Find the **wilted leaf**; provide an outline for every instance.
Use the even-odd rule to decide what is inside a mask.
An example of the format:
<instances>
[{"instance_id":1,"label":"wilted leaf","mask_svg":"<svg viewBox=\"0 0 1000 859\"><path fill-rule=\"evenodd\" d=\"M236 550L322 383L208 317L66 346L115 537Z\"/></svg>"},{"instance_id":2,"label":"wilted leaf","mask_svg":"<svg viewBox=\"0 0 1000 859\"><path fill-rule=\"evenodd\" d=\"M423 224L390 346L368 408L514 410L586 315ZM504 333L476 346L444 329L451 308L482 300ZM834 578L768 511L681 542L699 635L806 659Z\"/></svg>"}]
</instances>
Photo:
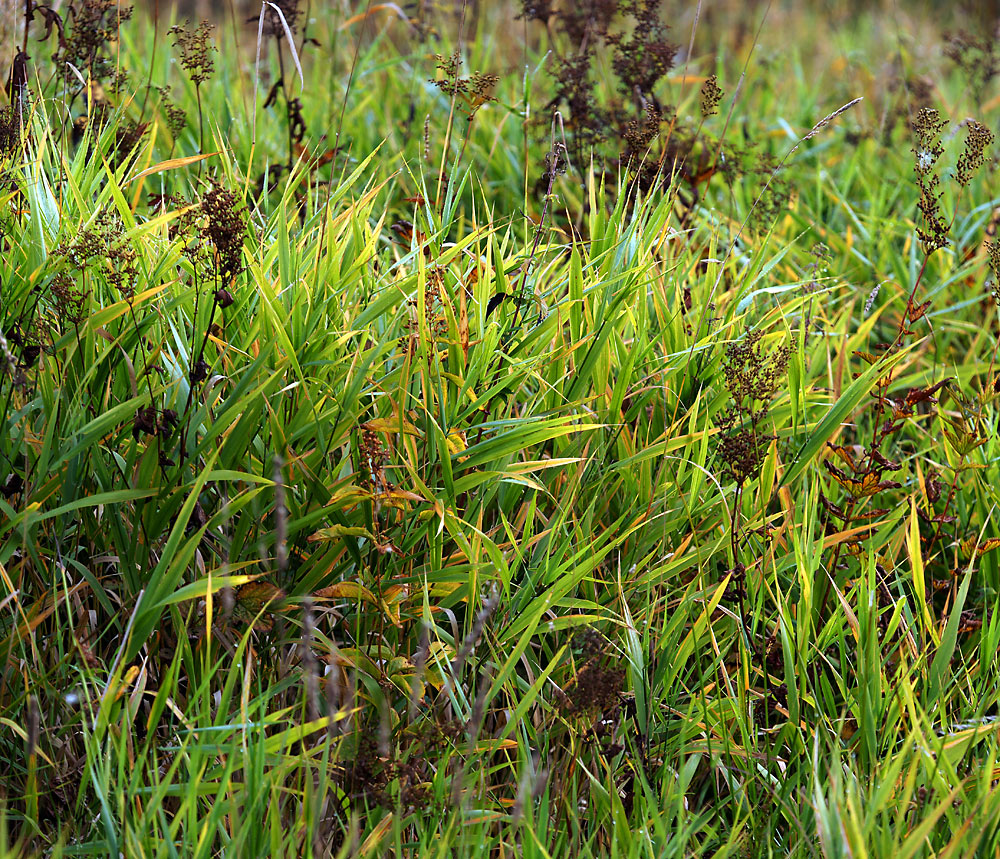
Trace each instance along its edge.
<instances>
[{"instance_id":1,"label":"wilted leaf","mask_svg":"<svg viewBox=\"0 0 1000 859\"><path fill-rule=\"evenodd\" d=\"M961 543L962 550L965 557L978 557L988 552L1000 547L1000 538L990 538L980 542L975 538L969 538Z\"/></svg>"},{"instance_id":2,"label":"wilted leaf","mask_svg":"<svg viewBox=\"0 0 1000 859\"><path fill-rule=\"evenodd\" d=\"M907 313L909 320L911 323L916 321L923 317L931 303L929 300L921 304L917 305L910 304L907 309Z\"/></svg>"},{"instance_id":3,"label":"wilted leaf","mask_svg":"<svg viewBox=\"0 0 1000 859\"><path fill-rule=\"evenodd\" d=\"M854 498L869 497L883 490L900 488L901 484L894 481L881 481L877 473L869 473L859 478L848 475L828 462L823 462L827 470L836 481Z\"/></svg>"},{"instance_id":4,"label":"wilted leaf","mask_svg":"<svg viewBox=\"0 0 1000 859\"><path fill-rule=\"evenodd\" d=\"M273 625L272 614L280 608L276 604L285 598L286 594L284 590L266 581L257 580L240 586L234 591L234 602L233 613L235 617L248 623L252 623L256 629L266 631L271 629Z\"/></svg>"},{"instance_id":5,"label":"wilted leaf","mask_svg":"<svg viewBox=\"0 0 1000 859\"><path fill-rule=\"evenodd\" d=\"M846 518L845 514L842 508L832 502L822 493L820 493L819 498L820 504L830 513L837 516L842 519Z\"/></svg>"},{"instance_id":6,"label":"wilted leaf","mask_svg":"<svg viewBox=\"0 0 1000 859\"><path fill-rule=\"evenodd\" d=\"M937 401L933 395L950 381L950 377L942 380L926 389L916 388L910 389L906 396L906 402L911 405L923 402L929 402L936 403Z\"/></svg>"},{"instance_id":7,"label":"wilted leaf","mask_svg":"<svg viewBox=\"0 0 1000 859\"><path fill-rule=\"evenodd\" d=\"M899 463L888 459L876 449L871 452L871 459L885 470L896 471L901 469L902 465Z\"/></svg>"},{"instance_id":8,"label":"wilted leaf","mask_svg":"<svg viewBox=\"0 0 1000 859\"><path fill-rule=\"evenodd\" d=\"M146 168L132 177L132 182L154 174L189 166L206 159L216 156L220 153L218 151L191 156L188 156L169 159Z\"/></svg>"}]
</instances>

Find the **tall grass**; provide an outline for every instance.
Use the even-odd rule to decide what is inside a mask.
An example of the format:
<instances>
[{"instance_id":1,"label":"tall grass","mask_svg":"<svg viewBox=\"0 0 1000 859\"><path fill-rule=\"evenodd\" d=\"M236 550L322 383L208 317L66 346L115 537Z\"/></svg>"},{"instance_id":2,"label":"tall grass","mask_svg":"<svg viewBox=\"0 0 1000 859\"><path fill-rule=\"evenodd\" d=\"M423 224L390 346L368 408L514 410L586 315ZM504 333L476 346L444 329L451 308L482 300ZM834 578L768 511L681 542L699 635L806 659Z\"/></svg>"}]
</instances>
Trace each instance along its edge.
<instances>
[{"instance_id":1,"label":"tall grass","mask_svg":"<svg viewBox=\"0 0 1000 859\"><path fill-rule=\"evenodd\" d=\"M567 9L543 24L510 8L367 7L340 16L285 1L265 9L259 61L222 22L204 44L162 12L155 23L94 0L59 11L66 43L85 25L102 31L89 50L48 63L54 32L11 84L0 132L0 417L0 843L11 855L240 856L980 856L1000 851L998 775L997 324L991 80L966 88L969 66L900 55L889 71L863 17L841 20L818 41L819 12L790 11L785 32L761 10L695 17L651 91L615 87L612 74L643 75L666 35L639 4L600 33L596 10L577 11L591 34L580 44ZM839 67L839 83L812 83L810 68ZM37 11L30 38L45 38L46 17Z\"/></svg>"}]
</instances>

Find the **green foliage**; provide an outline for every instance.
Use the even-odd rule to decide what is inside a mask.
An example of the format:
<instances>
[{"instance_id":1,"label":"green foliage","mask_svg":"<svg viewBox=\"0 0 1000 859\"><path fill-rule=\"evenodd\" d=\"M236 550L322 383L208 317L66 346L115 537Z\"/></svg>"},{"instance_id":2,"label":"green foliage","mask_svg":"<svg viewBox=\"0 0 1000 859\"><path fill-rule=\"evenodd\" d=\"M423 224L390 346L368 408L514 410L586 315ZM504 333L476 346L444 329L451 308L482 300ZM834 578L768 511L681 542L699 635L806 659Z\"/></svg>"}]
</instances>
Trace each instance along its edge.
<instances>
[{"instance_id":1,"label":"green foliage","mask_svg":"<svg viewBox=\"0 0 1000 859\"><path fill-rule=\"evenodd\" d=\"M1000 850L998 771L998 384L997 248L988 72L968 58L988 43L948 35L959 75L906 58L887 72L865 16L849 23L853 51L816 40L818 12L789 11L785 27L763 28L745 68L749 11L703 22L694 54L676 48L654 2L525 3L518 29L504 4L472 4L458 21L433 4L379 4L346 20L281 0L243 34L133 15L108 0L83 0L58 11L34 6L33 57L18 53L0 116L0 663L0 846L19 855L369 856L975 856ZM808 81L819 62L848 68L845 92L818 90ZM939 74L939 105L915 81Z\"/></svg>"}]
</instances>

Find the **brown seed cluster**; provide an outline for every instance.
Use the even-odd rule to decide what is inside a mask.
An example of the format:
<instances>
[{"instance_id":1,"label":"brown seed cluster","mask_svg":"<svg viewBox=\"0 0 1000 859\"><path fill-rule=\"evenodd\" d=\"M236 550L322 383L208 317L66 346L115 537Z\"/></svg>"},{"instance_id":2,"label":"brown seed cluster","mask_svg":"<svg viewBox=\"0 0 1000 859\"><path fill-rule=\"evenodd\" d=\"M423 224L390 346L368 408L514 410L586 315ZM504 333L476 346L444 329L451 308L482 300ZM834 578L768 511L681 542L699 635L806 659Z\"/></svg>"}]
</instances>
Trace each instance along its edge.
<instances>
[{"instance_id":1,"label":"brown seed cluster","mask_svg":"<svg viewBox=\"0 0 1000 859\"><path fill-rule=\"evenodd\" d=\"M934 108L921 108L913 124L916 145L912 148L915 158L914 169L920 194L918 206L924 222L916 228L926 253L930 253L947 245L948 224L941 211L941 199L940 178L936 170L937 163L944 150L940 140L941 131L948 122Z\"/></svg>"},{"instance_id":2,"label":"brown seed cluster","mask_svg":"<svg viewBox=\"0 0 1000 859\"><path fill-rule=\"evenodd\" d=\"M961 187L967 187L974 173L985 164L985 153L989 146L993 143L994 135L985 125L970 119L966 124L966 143L963 151L959 158L956 166L955 179Z\"/></svg>"},{"instance_id":3,"label":"brown seed cluster","mask_svg":"<svg viewBox=\"0 0 1000 859\"><path fill-rule=\"evenodd\" d=\"M566 142L572 158L580 167L589 163L592 151L608 167L631 162L631 169L640 175L644 189L654 186L661 176L665 179L682 159L654 159L654 165L644 164L643 156L657 136L665 117L673 116L673 108L662 105L653 90L674 64L678 48L668 40L669 28L660 15L660 3L655 0L584 0L555 7L546 3L522 2L522 18L545 22L555 41L551 73L555 90L547 109L558 109L565 118ZM610 62L616 92L609 93L604 79ZM625 143L624 150L614 154L611 148ZM608 144L609 151L603 152L601 144ZM551 114L545 110L546 122Z\"/></svg>"},{"instance_id":4,"label":"brown seed cluster","mask_svg":"<svg viewBox=\"0 0 1000 859\"><path fill-rule=\"evenodd\" d=\"M77 326L85 317L84 307L89 292L83 289L68 272L63 271L56 274L49 286L49 291L53 298L60 318Z\"/></svg>"},{"instance_id":5,"label":"brown seed cluster","mask_svg":"<svg viewBox=\"0 0 1000 859\"><path fill-rule=\"evenodd\" d=\"M559 707L566 715L583 715L596 716L610 713L618 707L625 680L625 670L607 664L611 661L606 651L606 643L595 630L586 630L582 635L582 655L585 661L569 683L566 691L559 695Z\"/></svg>"},{"instance_id":6,"label":"brown seed cluster","mask_svg":"<svg viewBox=\"0 0 1000 859\"><path fill-rule=\"evenodd\" d=\"M494 91L499 81L499 75L477 71L467 78L460 77L461 56L456 52L447 57L436 55L438 70L443 74L440 79L429 80L443 92L461 102L463 111L470 123L480 108L487 103L497 101Z\"/></svg>"},{"instance_id":7,"label":"brown seed cluster","mask_svg":"<svg viewBox=\"0 0 1000 859\"><path fill-rule=\"evenodd\" d=\"M99 274L127 300L133 299L139 275L138 256L128 239L123 223L117 214L104 211L71 242L59 244L54 250L52 255L65 258L70 267L81 273L88 270ZM64 295L68 298L71 293L69 283L64 280L60 288L64 290Z\"/></svg>"},{"instance_id":8,"label":"brown seed cluster","mask_svg":"<svg viewBox=\"0 0 1000 859\"><path fill-rule=\"evenodd\" d=\"M622 7L636 22L631 33L626 36L622 33L605 33L606 42L614 46L612 65L619 80L619 86L627 97L637 91L651 96L656 85L673 67L678 49L668 38L669 27L660 19L658 0L634 0L622 3Z\"/></svg>"},{"instance_id":9,"label":"brown seed cluster","mask_svg":"<svg viewBox=\"0 0 1000 859\"><path fill-rule=\"evenodd\" d=\"M717 76L714 74L707 78L702 87L700 93L700 108L703 117L708 117L718 113L718 106L724 94L718 84Z\"/></svg>"},{"instance_id":10,"label":"brown seed cluster","mask_svg":"<svg viewBox=\"0 0 1000 859\"><path fill-rule=\"evenodd\" d=\"M183 131L186 123L186 111L180 107L173 101L168 87L158 87L157 90L160 96L160 105L165 118L165 123L171 135L175 138Z\"/></svg>"},{"instance_id":11,"label":"brown seed cluster","mask_svg":"<svg viewBox=\"0 0 1000 859\"><path fill-rule=\"evenodd\" d=\"M546 24L551 20L556 13L551 0L522 0L521 5L521 12L517 15L518 19L532 20L539 21Z\"/></svg>"},{"instance_id":12,"label":"brown seed cluster","mask_svg":"<svg viewBox=\"0 0 1000 859\"><path fill-rule=\"evenodd\" d=\"M391 486L385 475L385 467L388 461L388 450L383 444L378 433L369 429L362 429L360 451L362 483L371 491L377 494L387 491Z\"/></svg>"},{"instance_id":13,"label":"brown seed cluster","mask_svg":"<svg viewBox=\"0 0 1000 859\"><path fill-rule=\"evenodd\" d=\"M21 137L20 123L13 105L4 105L0 110L0 162L8 157L16 154L19 150Z\"/></svg>"},{"instance_id":14,"label":"brown seed cluster","mask_svg":"<svg viewBox=\"0 0 1000 859\"><path fill-rule=\"evenodd\" d=\"M117 40L120 25L131 18L134 7L121 5L117 0L84 0L69 5L64 18L49 8L33 4L34 11L44 15L46 30L41 39L47 39L54 31L58 38L58 47L55 59L65 80L72 84L76 84L76 76L71 66L83 72L93 80L100 81L108 80L117 68L111 45Z\"/></svg>"},{"instance_id":15,"label":"brown seed cluster","mask_svg":"<svg viewBox=\"0 0 1000 859\"><path fill-rule=\"evenodd\" d=\"M264 9L263 37L286 38L285 25L294 36L301 15L300 0L274 0L274 6L278 7L277 11L269 5ZM248 20L253 23L259 23L260 14Z\"/></svg>"},{"instance_id":16,"label":"brown seed cluster","mask_svg":"<svg viewBox=\"0 0 1000 859\"><path fill-rule=\"evenodd\" d=\"M246 213L237 194L224 188L221 184L214 182L202 198L199 209L206 218L200 231L202 237L210 242L213 249L212 259L217 281L225 286L243 270L243 246L247 225Z\"/></svg>"},{"instance_id":17,"label":"brown seed cluster","mask_svg":"<svg viewBox=\"0 0 1000 859\"><path fill-rule=\"evenodd\" d=\"M1000 71L1000 45L998 45L996 31L990 34L976 35L964 30L945 35L944 53L956 66L967 83L977 104L981 104L987 87Z\"/></svg>"},{"instance_id":18,"label":"brown seed cluster","mask_svg":"<svg viewBox=\"0 0 1000 859\"><path fill-rule=\"evenodd\" d=\"M199 86L211 78L214 72L214 59L211 52L218 51L212 42L214 25L207 21L201 21L196 29L190 29L190 22L171 27L168 32L176 37L172 44L180 50L180 64L195 85Z\"/></svg>"},{"instance_id":19,"label":"brown seed cluster","mask_svg":"<svg viewBox=\"0 0 1000 859\"><path fill-rule=\"evenodd\" d=\"M722 363L724 379L732 401L717 422L721 431L717 445L717 453L723 464L722 473L725 478L736 482L740 486L759 475L768 444L775 437L763 430L773 397L785 373L791 353L791 347L782 346L770 352L765 351L762 344L763 333L758 329L749 331L742 340L731 344L726 348Z\"/></svg>"},{"instance_id":20,"label":"brown seed cluster","mask_svg":"<svg viewBox=\"0 0 1000 859\"><path fill-rule=\"evenodd\" d=\"M624 133L624 137L630 151L642 154L658 136L662 119L659 108L654 103L649 103L645 106L643 118L629 120Z\"/></svg>"}]
</instances>

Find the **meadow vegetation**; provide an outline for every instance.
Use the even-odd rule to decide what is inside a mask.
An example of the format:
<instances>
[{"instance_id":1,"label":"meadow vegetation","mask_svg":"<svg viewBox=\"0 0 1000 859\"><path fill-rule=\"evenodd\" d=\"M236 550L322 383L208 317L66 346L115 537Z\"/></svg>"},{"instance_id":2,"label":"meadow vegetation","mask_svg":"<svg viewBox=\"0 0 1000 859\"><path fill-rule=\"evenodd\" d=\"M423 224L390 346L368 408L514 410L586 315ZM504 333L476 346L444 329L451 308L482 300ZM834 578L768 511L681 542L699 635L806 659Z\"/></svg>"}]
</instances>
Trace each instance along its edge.
<instances>
[{"instance_id":1,"label":"meadow vegetation","mask_svg":"<svg viewBox=\"0 0 1000 859\"><path fill-rule=\"evenodd\" d=\"M20 0L6 5L0 154L0 853L26 856L963 857L1000 855L1000 526L997 196L998 22L981 3L953 21L932 8L635 0L340 4L279 0L248 12L226 2L215 21L182 21L167 3Z\"/></svg>"}]
</instances>

